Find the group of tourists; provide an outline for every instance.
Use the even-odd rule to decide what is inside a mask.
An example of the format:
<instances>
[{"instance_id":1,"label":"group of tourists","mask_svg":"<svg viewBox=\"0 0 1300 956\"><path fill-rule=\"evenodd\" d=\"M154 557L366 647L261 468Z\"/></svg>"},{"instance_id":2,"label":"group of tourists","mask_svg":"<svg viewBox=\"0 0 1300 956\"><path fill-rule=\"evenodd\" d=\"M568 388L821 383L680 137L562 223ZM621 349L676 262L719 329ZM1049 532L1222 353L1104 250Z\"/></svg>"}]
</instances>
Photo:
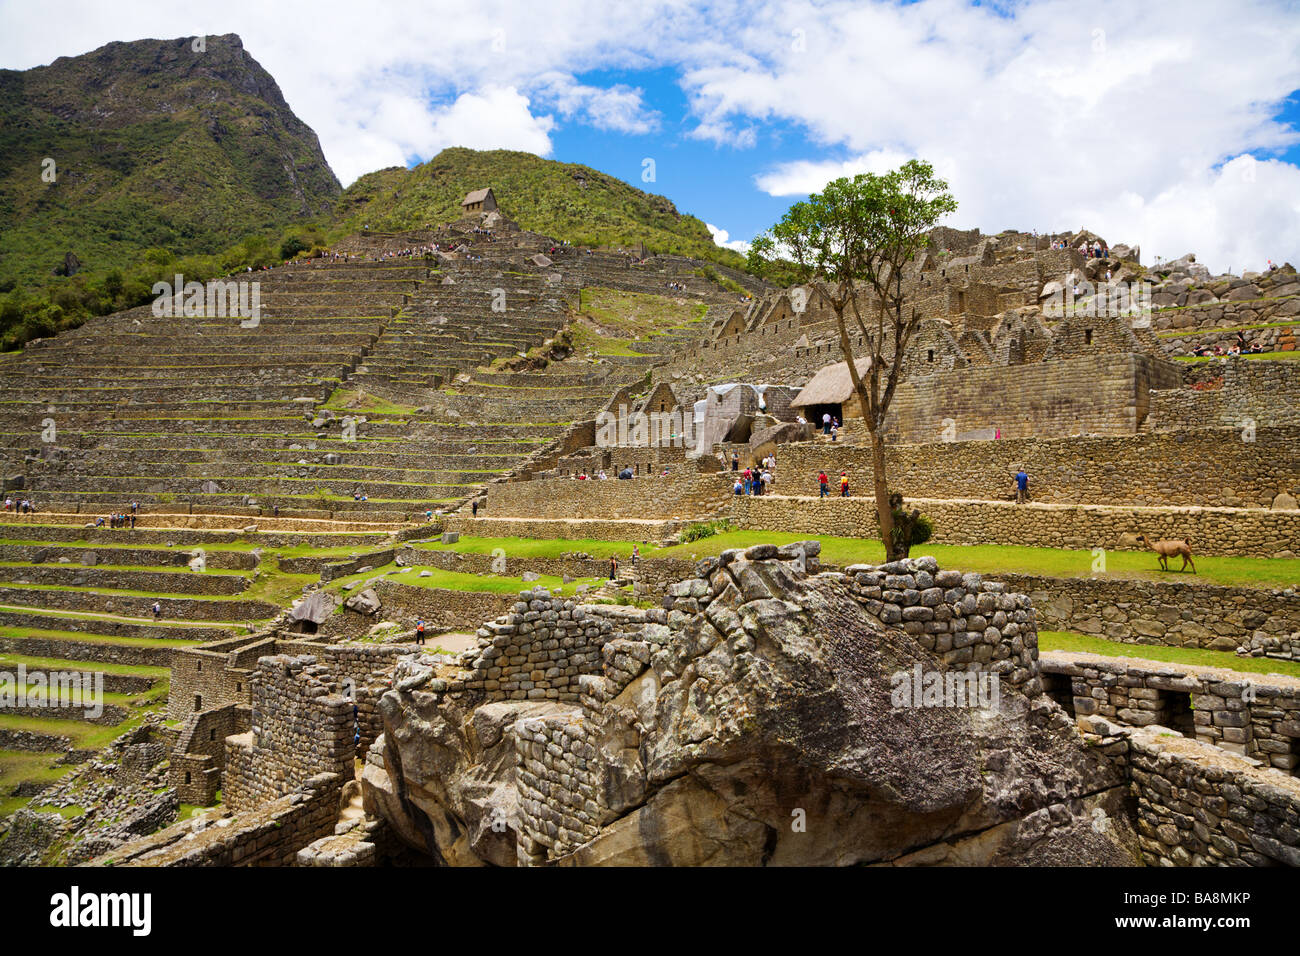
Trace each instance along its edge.
<instances>
[{"instance_id":1,"label":"group of tourists","mask_svg":"<svg viewBox=\"0 0 1300 956\"><path fill-rule=\"evenodd\" d=\"M136 522L136 515L133 509L130 513L113 513L107 516L101 516L97 518L95 527L100 528L106 525L112 529L126 528L130 530L134 530Z\"/></svg>"},{"instance_id":2,"label":"group of tourists","mask_svg":"<svg viewBox=\"0 0 1300 956\"><path fill-rule=\"evenodd\" d=\"M683 292L687 291L684 283L674 281L670 281L665 284L666 288L674 291Z\"/></svg>"},{"instance_id":3,"label":"group of tourists","mask_svg":"<svg viewBox=\"0 0 1300 956\"><path fill-rule=\"evenodd\" d=\"M28 499L15 500L7 496L4 503L4 509L6 512L25 513L33 513L37 510L35 505Z\"/></svg>"},{"instance_id":4,"label":"group of tourists","mask_svg":"<svg viewBox=\"0 0 1300 956\"><path fill-rule=\"evenodd\" d=\"M1222 343L1218 344L1212 349L1207 345L1201 346L1194 350L1194 354L1198 356L1235 356L1245 354L1259 354L1265 351L1264 347L1257 342L1247 344L1243 332L1237 331L1236 341L1231 347L1225 347Z\"/></svg>"},{"instance_id":5,"label":"group of tourists","mask_svg":"<svg viewBox=\"0 0 1300 956\"><path fill-rule=\"evenodd\" d=\"M833 416L828 413L824 413L822 417L822 426L823 434L830 437L833 442L837 440L841 425L839 419Z\"/></svg>"},{"instance_id":6,"label":"group of tourists","mask_svg":"<svg viewBox=\"0 0 1300 956\"><path fill-rule=\"evenodd\" d=\"M733 494L737 496L749 495L760 496L768 493L774 479L771 471L765 468L746 468L743 472L739 472L733 486Z\"/></svg>"}]
</instances>

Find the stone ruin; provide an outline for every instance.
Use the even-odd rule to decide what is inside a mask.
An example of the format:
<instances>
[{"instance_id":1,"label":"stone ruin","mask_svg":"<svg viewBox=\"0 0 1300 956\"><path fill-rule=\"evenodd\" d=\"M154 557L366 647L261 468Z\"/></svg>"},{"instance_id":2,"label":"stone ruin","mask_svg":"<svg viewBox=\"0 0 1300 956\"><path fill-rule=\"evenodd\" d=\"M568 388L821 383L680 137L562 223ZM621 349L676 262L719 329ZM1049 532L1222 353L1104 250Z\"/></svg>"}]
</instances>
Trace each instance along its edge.
<instances>
[{"instance_id":1,"label":"stone ruin","mask_svg":"<svg viewBox=\"0 0 1300 956\"><path fill-rule=\"evenodd\" d=\"M445 864L785 865L931 862L936 855L970 864L1132 865L1141 859L1126 807L1126 779L1102 753L1084 746L1067 714L1044 693L1038 673L1035 614L1027 598L979 576L939 570L933 558L820 572L817 541L796 545L761 545L701 561L695 576L672 587L664 609L581 606L539 590L522 593L513 611L479 631L480 644L451 669L414 656L398 664L395 687L380 700L385 734L371 747L362 779L366 809L388 821L401 839ZM994 680L999 697L993 707L897 706L898 675L949 674L948 685Z\"/></svg>"}]
</instances>

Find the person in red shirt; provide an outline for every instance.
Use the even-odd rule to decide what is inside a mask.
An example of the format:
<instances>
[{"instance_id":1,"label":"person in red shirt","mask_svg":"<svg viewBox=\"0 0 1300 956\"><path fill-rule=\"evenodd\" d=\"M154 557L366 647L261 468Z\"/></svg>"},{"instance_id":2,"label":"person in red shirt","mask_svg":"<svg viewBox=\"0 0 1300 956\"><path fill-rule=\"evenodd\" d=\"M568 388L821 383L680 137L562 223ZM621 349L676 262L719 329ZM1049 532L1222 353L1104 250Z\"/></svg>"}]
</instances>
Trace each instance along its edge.
<instances>
[{"instance_id":1,"label":"person in red shirt","mask_svg":"<svg viewBox=\"0 0 1300 956\"><path fill-rule=\"evenodd\" d=\"M818 479L820 486L820 497L824 498L828 496L829 488L829 484L828 477L824 471L819 473Z\"/></svg>"}]
</instances>

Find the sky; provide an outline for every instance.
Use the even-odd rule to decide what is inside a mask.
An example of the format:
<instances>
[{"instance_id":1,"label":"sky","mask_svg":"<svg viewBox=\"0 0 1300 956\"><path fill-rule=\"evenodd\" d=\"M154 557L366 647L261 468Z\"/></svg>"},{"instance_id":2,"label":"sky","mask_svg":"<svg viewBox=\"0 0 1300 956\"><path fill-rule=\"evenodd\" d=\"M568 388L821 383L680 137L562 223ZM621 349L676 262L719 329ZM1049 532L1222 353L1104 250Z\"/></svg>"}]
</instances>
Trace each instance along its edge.
<instances>
[{"instance_id":1,"label":"sky","mask_svg":"<svg viewBox=\"0 0 1300 956\"><path fill-rule=\"evenodd\" d=\"M57 7L0 0L0 68L25 69L121 40L239 33L246 50L275 78L293 111L318 133L327 160L345 186L367 171L428 160L444 147L509 148L594 167L671 201L709 224L717 242L737 248L777 221L788 207L837 176L890 169L915 156L931 162L955 195L960 209L945 223L960 228L1098 232L1110 243L1140 244L1146 264L1192 252L1215 272L1265 268L1267 261L1300 263L1300 4L1268 0L1110 0L983 3L936 0L913 2L645 2L570 0L455 3L316 0L292 5L240 0L195 5L144 0L63 0Z\"/></svg>"}]
</instances>

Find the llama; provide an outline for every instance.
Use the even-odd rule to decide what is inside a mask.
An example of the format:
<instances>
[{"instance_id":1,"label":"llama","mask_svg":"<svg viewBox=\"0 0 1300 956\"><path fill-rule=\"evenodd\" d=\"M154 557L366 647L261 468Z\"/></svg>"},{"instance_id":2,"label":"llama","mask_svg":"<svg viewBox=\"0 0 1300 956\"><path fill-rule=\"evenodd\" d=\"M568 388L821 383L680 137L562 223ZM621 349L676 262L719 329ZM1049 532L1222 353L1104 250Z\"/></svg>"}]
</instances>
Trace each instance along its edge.
<instances>
[{"instance_id":1,"label":"llama","mask_svg":"<svg viewBox=\"0 0 1300 956\"><path fill-rule=\"evenodd\" d=\"M1180 556L1184 559L1180 572L1185 571L1190 563L1193 573L1197 573L1192 556L1190 545L1190 539L1169 539L1152 542L1146 535L1139 535L1136 540L1140 545L1157 553L1159 562L1162 570L1169 571L1168 561L1171 557Z\"/></svg>"}]
</instances>

